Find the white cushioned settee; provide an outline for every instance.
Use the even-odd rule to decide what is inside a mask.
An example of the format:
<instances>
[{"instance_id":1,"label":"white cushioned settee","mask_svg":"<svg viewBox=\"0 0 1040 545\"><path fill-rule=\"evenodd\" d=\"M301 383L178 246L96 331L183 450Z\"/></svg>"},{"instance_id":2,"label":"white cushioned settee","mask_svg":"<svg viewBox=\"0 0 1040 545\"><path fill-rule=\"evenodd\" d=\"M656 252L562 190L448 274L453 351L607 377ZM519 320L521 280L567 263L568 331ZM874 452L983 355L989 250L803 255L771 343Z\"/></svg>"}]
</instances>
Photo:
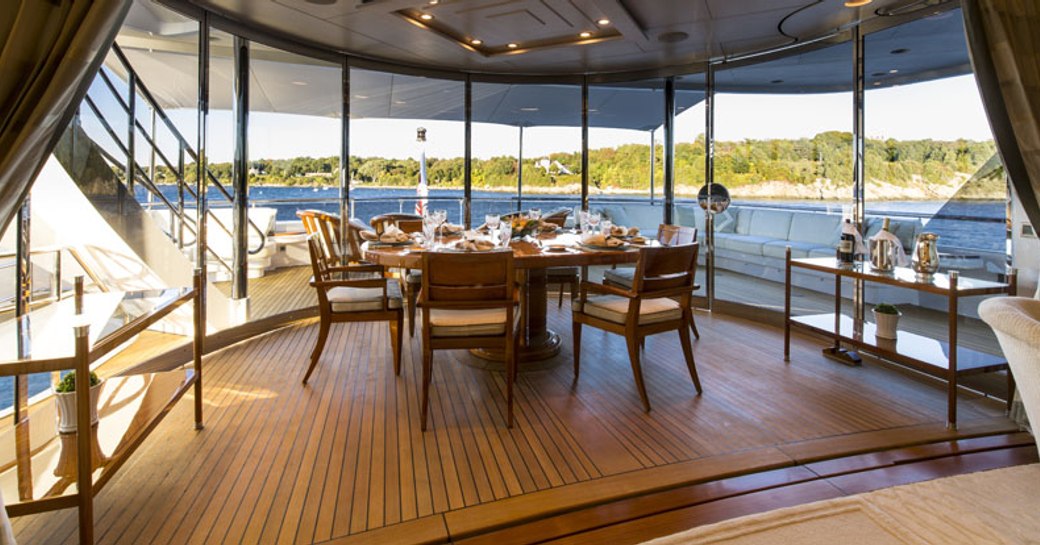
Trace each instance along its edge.
<instances>
[{"instance_id":1,"label":"white cushioned settee","mask_svg":"<svg viewBox=\"0 0 1040 545\"><path fill-rule=\"evenodd\" d=\"M776 282L784 282L785 250L790 245L793 258L834 257L841 233L842 215L808 210L787 210L735 205L715 217L715 233L716 267ZM662 211L661 206L605 205L598 209L615 224L639 226L644 232L653 233L660 222ZM867 284L866 302L916 303L916 295L909 290L899 290L875 284ZM797 286L825 293L834 293L833 276L820 274L802 269L795 269L792 282ZM673 220L680 225L697 227L700 241L705 239L705 213L697 204L677 204ZM889 228L899 239L905 250L911 249L922 227L920 220L892 219ZM865 239L869 239L881 229L883 220L879 216L867 219ZM851 282L846 288L851 295Z\"/></svg>"}]
</instances>

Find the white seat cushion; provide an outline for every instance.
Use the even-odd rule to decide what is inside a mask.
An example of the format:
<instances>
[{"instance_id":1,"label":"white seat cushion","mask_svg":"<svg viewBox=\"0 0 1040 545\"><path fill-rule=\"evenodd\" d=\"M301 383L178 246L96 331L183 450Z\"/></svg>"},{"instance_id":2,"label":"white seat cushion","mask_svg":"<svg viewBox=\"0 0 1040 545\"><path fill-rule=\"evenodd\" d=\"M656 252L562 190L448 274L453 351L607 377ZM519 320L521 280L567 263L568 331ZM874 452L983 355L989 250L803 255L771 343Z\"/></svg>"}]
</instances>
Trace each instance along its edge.
<instances>
[{"instance_id":1,"label":"white seat cushion","mask_svg":"<svg viewBox=\"0 0 1040 545\"><path fill-rule=\"evenodd\" d=\"M383 293L382 288L364 288L340 286L329 289L327 295L332 307L332 312L340 313L345 312L355 312L381 310ZM389 309L400 309L402 305L402 297L400 287L396 280L388 280L387 289L388 305Z\"/></svg>"},{"instance_id":2,"label":"white seat cushion","mask_svg":"<svg viewBox=\"0 0 1040 545\"><path fill-rule=\"evenodd\" d=\"M625 323L630 299L613 295L602 295L588 298L583 306L580 302L575 305L575 310L599 318L617 323ZM643 325L678 319L681 318L681 308L678 302L668 298L641 300L639 325Z\"/></svg>"},{"instance_id":3,"label":"white seat cushion","mask_svg":"<svg viewBox=\"0 0 1040 545\"><path fill-rule=\"evenodd\" d=\"M454 337L504 335L507 315L504 307L496 309L480 309L468 310L446 309L429 309L431 329L431 335L435 337Z\"/></svg>"},{"instance_id":4,"label":"white seat cushion","mask_svg":"<svg viewBox=\"0 0 1040 545\"><path fill-rule=\"evenodd\" d=\"M408 271L406 281L410 284L420 284L422 280L422 270L418 269L412 269Z\"/></svg>"},{"instance_id":5,"label":"white seat cushion","mask_svg":"<svg viewBox=\"0 0 1040 545\"><path fill-rule=\"evenodd\" d=\"M630 289L633 283L635 270L634 268L622 268L618 269L610 269L605 271L604 278L612 283L623 286Z\"/></svg>"}]
</instances>

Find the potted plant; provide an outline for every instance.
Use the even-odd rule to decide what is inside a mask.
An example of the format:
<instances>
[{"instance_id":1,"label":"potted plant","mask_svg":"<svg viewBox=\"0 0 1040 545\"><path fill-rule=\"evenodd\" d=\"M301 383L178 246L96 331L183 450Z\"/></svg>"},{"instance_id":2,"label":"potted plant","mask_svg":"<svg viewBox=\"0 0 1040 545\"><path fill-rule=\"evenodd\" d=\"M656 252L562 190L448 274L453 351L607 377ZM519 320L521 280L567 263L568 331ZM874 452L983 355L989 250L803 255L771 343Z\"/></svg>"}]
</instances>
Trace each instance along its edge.
<instances>
[{"instance_id":1,"label":"potted plant","mask_svg":"<svg viewBox=\"0 0 1040 545\"><path fill-rule=\"evenodd\" d=\"M901 312L895 305L884 303L879 303L872 309L876 325L876 337L883 339L895 339L897 336L897 330L898 322Z\"/></svg>"},{"instance_id":2,"label":"potted plant","mask_svg":"<svg viewBox=\"0 0 1040 545\"><path fill-rule=\"evenodd\" d=\"M75 433L77 429L76 408L76 380L75 371L71 371L65 375L55 388L55 395L58 419L58 433ZM89 375L90 383L91 425L97 424L98 420L97 410L99 394L102 387L102 381L92 371Z\"/></svg>"}]
</instances>

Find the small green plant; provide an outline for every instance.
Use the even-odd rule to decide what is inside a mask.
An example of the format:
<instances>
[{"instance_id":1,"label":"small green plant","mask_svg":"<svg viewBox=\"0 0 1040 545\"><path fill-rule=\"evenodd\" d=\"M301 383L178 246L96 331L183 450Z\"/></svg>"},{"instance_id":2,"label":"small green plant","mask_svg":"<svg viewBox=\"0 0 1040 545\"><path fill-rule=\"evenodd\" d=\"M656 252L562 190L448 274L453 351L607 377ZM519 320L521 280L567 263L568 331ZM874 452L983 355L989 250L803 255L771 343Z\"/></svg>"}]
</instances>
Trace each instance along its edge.
<instances>
[{"instance_id":1,"label":"small green plant","mask_svg":"<svg viewBox=\"0 0 1040 545\"><path fill-rule=\"evenodd\" d=\"M76 388L75 375L75 371L71 371L63 377L55 389L55 393L68 393L75 392ZM90 386L92 387L97 385L101 382L94 372L90 372Z\"/></svg>"},{"instance_id":2,"label":"small green plant","mask_svg":"<svg viewBox=\"0 0 1040 545\"><path fill-rule=\"evenodd\" d=\"M874 312L881 314L898 315L900 314L899 308L894 305L886 303L880 303L874 306Z\"/></svg>"}]
</instances>

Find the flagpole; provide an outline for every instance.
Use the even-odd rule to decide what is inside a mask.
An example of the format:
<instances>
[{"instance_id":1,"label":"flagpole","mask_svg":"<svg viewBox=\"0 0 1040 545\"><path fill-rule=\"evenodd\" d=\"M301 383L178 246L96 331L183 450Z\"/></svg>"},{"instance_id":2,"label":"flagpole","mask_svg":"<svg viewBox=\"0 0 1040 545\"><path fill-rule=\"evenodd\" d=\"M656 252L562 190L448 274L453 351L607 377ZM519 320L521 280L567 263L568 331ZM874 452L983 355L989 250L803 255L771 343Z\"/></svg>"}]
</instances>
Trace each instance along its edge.
<instances>
[{"instance_id":1,"label":"flagpole","mask_svg":"<svg viewBox=\"0 0 1040 545\"><path fill-rule=\"evenodd\" d=\"M428 190L426 159L425 157L426 129L420 126L417 130L417 140L420 146L420 172L419 181L417 187L417 198L415 208L415 214L421 216L426 215Z\"/></svg>"}]
</instances>

